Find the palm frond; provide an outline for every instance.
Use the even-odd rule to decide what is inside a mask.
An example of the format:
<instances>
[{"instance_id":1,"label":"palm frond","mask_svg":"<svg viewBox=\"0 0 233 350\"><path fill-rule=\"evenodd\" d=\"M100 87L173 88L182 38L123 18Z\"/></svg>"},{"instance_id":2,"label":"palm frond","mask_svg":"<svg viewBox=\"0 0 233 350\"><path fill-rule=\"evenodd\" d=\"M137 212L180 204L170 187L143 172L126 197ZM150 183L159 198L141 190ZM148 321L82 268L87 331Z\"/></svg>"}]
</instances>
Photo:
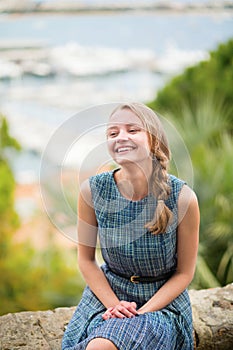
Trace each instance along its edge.
<instances>
[{"instance_id":1,"label":"palm frond","mask_svg":"<svg viewBox=\"0 0 233 350\"><path fill-rule=\"evenodd\" d=\"M233 282L233 244L230 244L228 248L223 255L218 268L217 275L218 279L224 284L231 283Z\"/></svg>"},{"instance_id":2,"label":"palm frond","mask_svg":"<svg viewBox=\"0 0 233 350\"><path fill-rule=\"evenodd\" d=\"M199 286L199 288L211 288L220 286L220 283L209 267L207 263L203 257L202 256L198 256L196 270L194 278L194 280L192 283L195 287Z\"/></svg>"}]
</instances>

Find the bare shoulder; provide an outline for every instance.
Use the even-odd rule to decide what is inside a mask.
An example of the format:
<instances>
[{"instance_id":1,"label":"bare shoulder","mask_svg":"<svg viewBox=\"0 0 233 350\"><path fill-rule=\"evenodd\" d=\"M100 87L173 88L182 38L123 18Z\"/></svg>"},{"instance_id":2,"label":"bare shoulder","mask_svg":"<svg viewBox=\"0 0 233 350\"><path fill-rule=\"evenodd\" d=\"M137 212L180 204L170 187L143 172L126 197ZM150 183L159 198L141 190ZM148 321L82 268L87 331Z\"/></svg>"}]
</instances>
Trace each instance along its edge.
<instances>
[{"instance_id":1,"label":"bare shoulder","mask_svg":"<svg viewBox=\"0 0 233 350\"><path fill-rule=\"evenodd\" d=\"M94 208L92 200L91 191L89 180L85 180L80 186L80 190L78 204L78 229L79 251L79 255L81 251L81 245L88 247L95 247L96 241L97 226L98 226ZM93 252L91 249L91 255ZM83 253L83 248L82 251Z\"/></svg>"},{"instance_id":2,"label":"bare shoulder","mask_svg":"<svg viewBox=\"0 0 233 350\"><path fill-rule=\"evenodd\" d=\"M81 185L80 188L78 202L78 217L80 222L80 219L93 224L94 225L96 225L96 219L94 207L93 203L92 198L91 190L89 180L85 180Z\"/></svg>"},{"instance_id":3,"label":"bare shoulder","mask_svg":"<svg viewBox=\"0 0 233 350\"><path fill-rule=\"evenodd\" d=\"M187 185L184 185L181 190L179 196L178 203L182 204L183 203L195 202L197 203L198 201L196 193Z\"/></svg>"},{"instance_id":4,"label":"bare shoulder","mask_svg":"<svg viewBox=\"0 0 233 350\"><path fill-rule=\"evenodd\" d=\"M80 200L84 200L87 205L92 206L92 197L90 185L89 179L85 179L80 186L79 197Z\"/></svg>"},{"instance_id":5,"label":"bare shoulder","mask_svg":"<svg viewBox=\"0 0 233 350\"><path fill-rule=\"evenodd\" d=\"M199 208L197 196L195 192L187 185L184 185L181 190L179 195L178 202L178 209L179 215L180 217L184 217L186 213L191 212L189 213L199 212Z\"/></svg>"}]
</instances>

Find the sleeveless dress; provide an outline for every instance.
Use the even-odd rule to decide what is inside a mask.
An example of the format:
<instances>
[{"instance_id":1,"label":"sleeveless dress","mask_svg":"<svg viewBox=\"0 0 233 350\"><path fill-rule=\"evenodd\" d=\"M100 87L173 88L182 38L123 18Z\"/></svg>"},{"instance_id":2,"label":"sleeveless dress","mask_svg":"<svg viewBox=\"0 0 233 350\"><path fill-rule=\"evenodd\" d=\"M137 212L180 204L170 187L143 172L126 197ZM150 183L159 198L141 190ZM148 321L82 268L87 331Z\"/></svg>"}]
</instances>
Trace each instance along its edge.
<instances>
[{"instance_id":1,"label":"sleeveless dress","mask_svg":"<svg viewBox=\"0 0 233 350\"><path fill-rule=\"evenodd\" d=\"M158 276L176 269L177 262L176 249L177 240L176 236L177 230L177 202L180 190L185 183L172 175L168 175L171 188L171 193L165 204L173 211L173 219L165 234L152 235L144 226L153 216L157 202L156 198L151 194L139 201L131 201L122 196L114 180L114 170L97 175L90 178L90 185L95 212L98 223L98 232L100 245L104 263L101 267L113 290L120 300L135 301L139 308L154 295L159 288L164 284L167 280L145 283L133 283L121 275ZM84 350L92 338L101 337L111 340L119 350L193 350L192 325L192 314L188 291L183 291L179 296L163 309L155 312L150 312L131 318L102 320L102 314L107 310L87 285L84 291L80 302L65 332L62 343L62 350Z\"/></svg>"}]
</instances>

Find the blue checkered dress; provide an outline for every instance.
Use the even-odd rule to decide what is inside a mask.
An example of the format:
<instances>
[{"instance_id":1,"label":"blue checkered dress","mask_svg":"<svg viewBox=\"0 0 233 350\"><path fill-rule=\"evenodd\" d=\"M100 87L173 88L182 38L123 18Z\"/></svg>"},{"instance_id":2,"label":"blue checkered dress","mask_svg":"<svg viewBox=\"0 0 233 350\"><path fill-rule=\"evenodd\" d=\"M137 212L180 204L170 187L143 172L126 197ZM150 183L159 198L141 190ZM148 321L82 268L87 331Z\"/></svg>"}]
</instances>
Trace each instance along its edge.
<instances>
[{"instance_id":1,"label":"blue checkered dress","mask_svg":"<svg viewBox=\"0 0 233 350\"><path fill-rule=\"evenodd\" d=\"M184 182L171 175L169 177L172 190L166 203L173 212L173 221L165 234L153 235L144 228L145 223L151 220L158 202L151 194L139 201L131 201L123 197L119 191L115 182L113 172L106 172L90 178L90 184L95 211L98 223L99 238L103 257L105 263L101 267L112 288L120 300L135 301L139 308L155 294L157 290L167 281L134 284L121 275L157 276L175 269L177 264L176 251L177 203L178 196ZM187 289L163 310L151 312L132 318L102 320L102 315L105 311L105 307L101 303L87 286L84 291L82 298L68 326L63 338L62 350L84 350L91 339L99 337L111 340L119 350L173 350L193 350L192 327L192 316L190 302Z\"/></svg>"}]
</instances>

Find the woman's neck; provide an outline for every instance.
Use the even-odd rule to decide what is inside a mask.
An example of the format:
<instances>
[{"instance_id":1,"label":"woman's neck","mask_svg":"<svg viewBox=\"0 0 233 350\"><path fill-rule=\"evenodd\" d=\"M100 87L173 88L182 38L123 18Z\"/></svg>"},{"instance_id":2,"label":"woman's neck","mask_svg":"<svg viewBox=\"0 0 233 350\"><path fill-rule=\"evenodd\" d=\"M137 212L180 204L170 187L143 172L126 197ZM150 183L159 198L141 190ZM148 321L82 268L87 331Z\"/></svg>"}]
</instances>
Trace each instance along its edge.
<instances>
[{"instance_id":1,"label":"woman's neck","mask_svg":"<svg viewBox=\"0 0 233 350\"><path fill-rule=\"evenodd\" d=\"M150 186L149 183L152 171L152 165L146 169L139 168L137 165L130 167L123 167L115 173L115 179L117 183L118 188L122 195L128 199L135 201L141 200L148 195Z\"/></svg>"}]
</instances>

